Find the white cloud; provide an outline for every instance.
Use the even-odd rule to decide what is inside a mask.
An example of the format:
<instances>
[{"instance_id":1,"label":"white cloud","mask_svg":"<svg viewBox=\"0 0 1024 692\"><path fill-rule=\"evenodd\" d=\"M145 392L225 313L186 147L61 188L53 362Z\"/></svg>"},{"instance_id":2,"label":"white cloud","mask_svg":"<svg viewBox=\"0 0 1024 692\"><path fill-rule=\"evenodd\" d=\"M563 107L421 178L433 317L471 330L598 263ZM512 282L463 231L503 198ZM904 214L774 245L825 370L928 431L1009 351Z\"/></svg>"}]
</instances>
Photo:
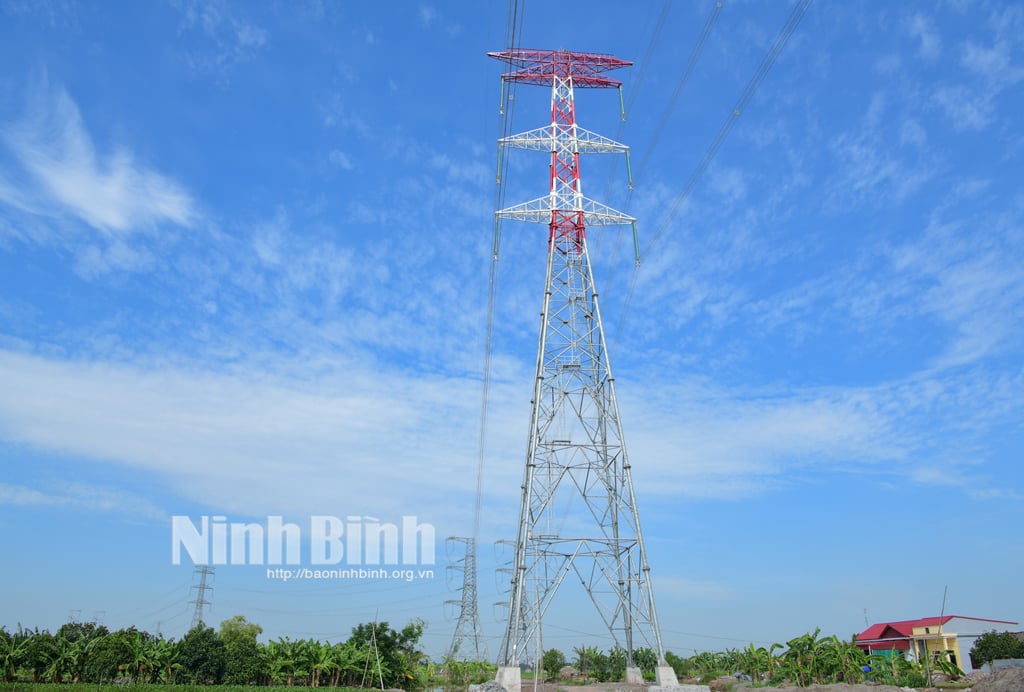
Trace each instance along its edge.
<instances>
[{"instance_id":1,"label":"white cloud","mask_svg":"<svg viewBox=\"0 0 1024 692\"><path fill-rule=\"evenodd\" d=\"M914 119L906 119L903 123L900 129L900 140L901 144L910 145L921 147L927 143L927 133L920 123Z\"/></svg>"},{"instance_id":2,"label":"white cloud","mask_svg":"<svg viewBox=\"0 0 1024 692\"><path fill-rule=\"evenodd\" d=\"M940 369L976 363L987 357L1015 347L1021 337L1020 323L1024 316L1024 271L1018 262L1020 242L1015 219L1000 222L982 218L941 223L937 217L919 240L893 248L891 257L896 275L906 282L905 289L912 298L908 304L915 313L935 317L953 331L933 366ZM968 191L976 187L968 180L965 184ZM975 226L987 228L982 236Z\"/></svg>"},{"instance_id":3,"label":"white cloud","mask_svg":"<svg viewBox=\"0 0 1024 692\"><path fill-rule=\"evenodd\" d=\"M92 245L87 246L78 253L75 262L75 271L80 275L86 278L93 278L108 273L118 271L129 271L136 272L150 268L154 263L154 258L147 250L134 248L120 240L116 239L104 246Z\"/></svg>"},{"instance_id":4,"label":"white cloud","mask_svg":"<svg viewBox=\"0 0 1024 692\"><path fill-rule=\"evenodd\" d=\"M71 215L107 234L126 234L168 223L189 227L197 217L194 202L185 190L173 180L138 162L127 148L121 147L105 156L97 153L76 105L62 88L44 88L35 95L34 106L22 122L1 130L0 135L29 175L30 184L24 184L15 189L9 184L0 192L0 199L24 209L56 216Z\"/></svg>"},{"instance_id":5,"label":"white cloud","mask_svg":"<svg viewBox=\"0 0 1024 692\"><path fill-rule=\"evenodd\" d=\"M1024 68L1013 65L1011 48L1007 38L996 36L990 45L969 40L962 45L960 64L972 74L972 79L964 84L938 86L935 90L934 100L946 113L957 130L983 130L996 119L997 100L1004 91L1024 78Z\"/></svg>"},{"instance_id":6,"label":"white cloud","mask_svg":"<svg viewBox=\"0 0 1024 692\"><path fill-rule=\"evenodd\" d=\"M182 30L200 29L205 40L197 47L183 49L186 62L197 72L211 75L219 81L226 82L236 67L254 59L258 51L267 45L270 36L265 28L243 18L239 18L225 2L218 0L199 2L192 0L172 0L172 4L182 12Z\"/></svg>"},{"instance_id":7,"label":"white cloud","mask_svg":"<svg viewBox=\"0 0 1024 692\"><path fill-rule=\"evenodd\" d=\"M253 24L242 22L235 29L238 45L242 48L257 48L262 47L267 44L268 34L266 30Z\"/></svg>"},{"instance_id":8,"label":"white cloud","mask_svg":"<svg viewBox=\"0 0 1024 692\"><path fill-rule=\"evenodd\" d=\"M480 393L478 380L403 371L360 359L318 365L315 380L302 378L299 367L291 377L277 377L255 364L217 373L183 366L78 362L0 351L0 378L9 385L0 392L0 438L40 449L137 469L161 478L182 497L219 511L258 515L269 512L351 511L391 515L402 512L428 514L441 521L465 521L471 509L477 456ZM735 499L759 494L821 469L878 470L905 477L904 461L947 433L940 428L917 431L914 418L939 399L970 407L975 399L988 401L993 417L1001 415L994 402L1013 393L945 387L936 395L936 383L926 380L867 389L810 390L760 395L684 382L671 385L634 377L632 389L646 394L621 401L638 492L645 496L691 496ZM519 481L524 440L522 426L529 409L524 363L506 380L495 375L491 383L485 500L493 509L516 500L506 489ZM9 491L8 501L31 502L33 493ZM984 430L986 420L970 421L970 430Z\"/></svg>"},{"instance_id":9,"label":"white cloud","mask_svg":"<svg viewBox=\"0 0 1024 692\"><path fill-rule=\"evenodd\" d=\"M883 92L875 92L858 128L843 133L833 139L830 146L836 157L836 177L830 184L829 199L834 204L845 205L854 202L861 204L871 199L876 204L883 200L899 202L912 195L937 173L934 164L922 149L925 134L915 121L906 121L903 129L894 131L891 122L893 108ZM901 141L914 147L909 153L889 140L895 133L901 134Z\"/></svg>"},{"instance_id":10,"label":"white cloud","mask_svg":"<svg viewBox=\"0 0 1024 692\"><path fill-rule=\"evenodd\" d=\"M421 24L426 28L430 28L433 22L437 17L437 10L433 6L421 5L418 11L418 17Z\"/></svg>"},{"instance_id":11,"label":"white cloud","mask_svg":"<svg viewBox=\"0 0 1024 692\"><path fill-rule=\"evenodd\" d=\"M993 105L990 98L983 94L964 86L944 86L936 89L933 97L935 101L952 121L955 129L983 131L993 120Z\"/></svg>"},{"instance_id":12,"label":"white cloud","mask_svg":"<svg viewBox=\"0 0 1024 692\"><path fill-rule=\"evenodd\" d=\"M354 165L350 156L343 151L334 148L329 155L329 162L346 170L354 170Z\"/></svg>"},{"instance_id":13,"label":"white cloud","mask_svg":"<svg viewBox=\"0 0 1024 692\"><path fill-rule=\"evenodd\" d=\"M934 60L940 56L942 44L941 37L935 28L934 24L930 18L919 13L915 13L910 20L908 28L911 36L918 40L918 55L922 58L928 60Z\"/></svg>"},{"instance_id":14,"label":"white cloud","mask_svg":"<svg viewBox=\"0 0 1024 692\"><path fill-rule=\"evenodd\" d=\"M140 469L164 478L182 495L218 510L258 514L273 511L358 511L388 515L405 511L465 514L467 502L452 508L445 498L460 497L472 483L464 471L475 466L475 383L426 375L414 379L373 369L373 363L339 365L339 374L316 382L278 381L256 371L228 375L171 367L147 367L63 361L0 351L0 377L8 384L0 395L0 434L3 438L47 450ZM35 495L11 491L11 496L28 503Z\"/></svg>"},{"instance_id":15,"label":"white cloud","mask_svg":"<svg viewBox=\"0 0 1024 692\"><path fill-rule=\"evenodd\" d=\"M783 483L800 469L844 465L854 468L902 458L913 441L899 442L892 432L892 424L875 393L855 390L810 391L758 396L725 389L707 388L690 381L683 386L664 386L656 399L643 406L636 402L628 402L630 441L631 456L647 493L679 493L693 496L735 498L759 494L767 488Z\"/></svg>"},{"instance_id":16,"label":"white cloud","mask_svg":"<svg viewBox=\"0 0 1024 692\"><path fill-rule=\"evenodd\" d=\"M160 509L147 500L115 489L77 482L66 482L46 492L24 486L0 483L0 506L41 506L60 507L126 514L136 518L142 518L164 520L169 513Z\"/></svg>"}]
</instances>

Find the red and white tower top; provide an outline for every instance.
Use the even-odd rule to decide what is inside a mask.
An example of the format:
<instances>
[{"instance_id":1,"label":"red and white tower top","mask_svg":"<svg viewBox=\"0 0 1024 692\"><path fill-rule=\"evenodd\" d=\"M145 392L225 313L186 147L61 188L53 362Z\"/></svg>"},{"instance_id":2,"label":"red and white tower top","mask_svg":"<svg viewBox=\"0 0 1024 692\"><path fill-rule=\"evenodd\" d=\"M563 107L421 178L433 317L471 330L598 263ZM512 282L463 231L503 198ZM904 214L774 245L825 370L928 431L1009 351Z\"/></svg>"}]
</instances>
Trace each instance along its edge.
<instances>
[{"instance_id":1,"label":"red and white tower top","mask_svg":"<svg viewBox=\"0 0 1024 692\"><path fill-rule=\"evenodd\" d=\"M567 252L583 250L586 225L634 225L636 219L583 196L580 176L579 153L628 153L627 146L577 126L573 92L574 88L621 88L621 82L608 77L603 73L633 64L610 55L563 51L518 49L487 54L506 63L514 69L502 75L502 80L535 85L551 85L552 91L550 125L500 139L499 144L504 147L550 152L551 158L549 192L547 196L499 210L496 218L550 224L549 250L558 247Z\"/></svg>"}]
</instances>

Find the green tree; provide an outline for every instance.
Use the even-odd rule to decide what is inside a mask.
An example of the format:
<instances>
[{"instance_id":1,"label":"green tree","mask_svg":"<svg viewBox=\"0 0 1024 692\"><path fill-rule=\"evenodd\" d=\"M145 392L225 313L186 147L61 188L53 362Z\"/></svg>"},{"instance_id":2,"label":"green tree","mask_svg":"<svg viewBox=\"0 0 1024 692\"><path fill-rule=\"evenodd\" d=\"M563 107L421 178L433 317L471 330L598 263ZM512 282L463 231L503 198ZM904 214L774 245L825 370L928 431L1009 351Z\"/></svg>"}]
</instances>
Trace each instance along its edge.
<instances>
[{"instance_id":1,"label":"green tree","mask_svg":"<svg viewBox=\"0 0 1024 692\"><path fill-rule=\"evenodd\" d=\"M573 651L576 655L574 664L582 676L585 683L589 674L591 674L597 661L600 651L594 646L575 647Z\"/></svg>"},{"instance_id":2,"label":"green tree","mask_svg":"<svg viewBox=\"0 0 1024 692\"><path fill-rule=\"evenodd\" d=\"M290 685L295 663L292 657L291 643L286 639L281 639L269 642L264 650L262 670L268 682L273 685L281 684L287 681Z\"/></svg>"},{"instance_id":3,"label":"green tree","mask_svg":"<svg viewBox=\"0 0 1024 692\"><path fill-rule=\"evenodd\" d=\"M665 655L666 661L672 668L679 680L689 677L693 673L688 660L682 658L676 654L670 651L666 651Z\"/></svg>"},{"instance_id":4,"label":"green tree","mask_svg":"<svg viewBox=\"0 0 1024 692\"><path fill-rule=\"evenodd\" d=\"M226 648L215 630L200 623L183 637L178 647L178 656L181 667L180 672L190 684L218 684L222 682L227 662Z\"/></svg>"},{"instance_id":5,"label":"green tree","mask_svg":"<svg viewBox=\"0 0 1024 692\"><path fill-rule=\"evenodd\" d=\"M335 669L339 666L333 649L329 642L324 644L310 639L307 643L307 667L310 674L310 683L312 687L319 687L322 678L329 680Z\"/></svg>"},{"instance_id":6,"label":"green tree","mask_svg":"<svg viewBox=\"0 0 1024 692\"><path fill-rule=\"evenodd\" d=\"M625 649L619 645L615 645L607 652L606 674L605 681L622 681L625 677L625 671L627 664L627 653Z\"/></svg>"},{"instance_id":7,"label":"green tree","mask_svg":"<svg viewBox=\"0 0 1024 692\"><path fill-rule=\"evenodd\" d=\"M868 655L857 646L854 638L847 642L840 639L834 635L819 640L818 681L824 683L834 683L841 682L852 683L859 682L863 676L863 666L868 663Z\"/></svg>"},{"instance_id":8,"label":"green tree","mask_svg":"<svg viewBox=\"0 0 1024 692\"><path fill-rule=\"evenodd\" d=\"M658 662L658 655L651 649L644 646L633 651L633 659L634 665L640 668L643 674L649 678L653 680Z\"/></svg>"},{"instance_id":9,"label":"green tree","mask_svg":"<svg viewBox=\"0 0 1024 692\"><path fill-rule=\"evenodd\" d=\"M263 630L260 625L249 622L243 615L237 615L220 623L219 636L225 647L226 659L224 682L228 684L247 685L256 682L260 676L262 665L262 652L257 640Z\"/></svg>"},{"instance_id":10,"label":"green tree","mask_svg":"<svg viewBox=\"0 0 1024 692\"><path fill-rule=\"evenodd\" d=\"M59 632L52 640L49 648L44 654L47 661L47 666L44 672L44 679L54 683L61 683L72 676L77 663L79 652L76 646Z\"/></svg>"},{"instance_id":11,"label":"green tree","mask_svg":"<svg viewBox=\"0 0 1024 692\"><path fill-rule=\"evenodd\" d=\"M43 681L46 676L46 672L49 666L54 646L54 636L48 631L41 631L37 629L27 634L28 638L21 663L22 667L31 673L32 682L38 683Z\"/></svg>"},{"instance_id":12,"label":"green tree","mask_svg":"<svg viewBox=\"0 0 1024 692\"><path fill-rule=\"evenodd\" d=\"M869 657L869 663L871 670L870 676L874 682L902 687L924 687L927 683L923 668L918 662L905 658L900 651L893 649L886 652L876 652Z\"/></svg>"},{"instance_id":13,"label":"green tree","mask_svg":"<svg viewBox=\"0 0 1024 692\"><path fill-rule=\"evenodd\" d=\"M161 638L154 640L151 652L151 664L153 668L155 681L163 683L174 683L177 672L181 667L178 657L179 644L172 639L167 640Z\"/></svg>"},{"instance_id":14,"label":"green tree","mask_svg":"<svg viewBox=\"0 0 1024 692\"><path fill-rule=\"evenodd\" d=\"M560 669L567 664L564 654L558 649L549 649L544 652L542 656L541 663L543 669L548 679L558 679Z\"/></svg>"},{"instance_id":15,"label":"green tree","mask_svg":"<svg viewBox=\"0 0 1024 692\"><path fill-rule=\"evenodd\" d=\"M824 674L826 663L825 650L826 644L824 640L819 638L820 628L811 633L806 633L787 642L787 648L781 657L782 669L783 674L788 677L799 686L806 687L813 683L823 682L828 676Z\"/></svg>"},{"instance_id":16,"label":"green tree","mask_svg":"<svg viewBox=\"0 0 1024 692\"><path fill-rule=\"evenodd\" d=\"M970 656L973 667L980 668L985 664L995 660L1024 658L1024 642L1011 632L997 632L993 630L981 635L975 642L970 652Z\"/></svg>"},{"instance_id":17,"label":"green tree","mask_svg":"<svg viewBox=\"0 0 1024 692\"><path fill-rule=\"evenodd\" d=\"M364 671L369 670L370 660L370 652L351 641L336 644L331 647L334 666L331 687L343 686L352 687L356 686L362 678Z\"/></svg>"},{"instance_id":18,"label":"green tree","mask_svg":"<svg viewBox=\"0 0 1024 692\"><path fill-rule=\"evenodd\" d=\"M407 689L415 688L416 678L415 672L427 657L417 648L423 632L423 622L418 620L410 623L398 632L390 627L387 622L361 624L355 627L349 640L369 661L369 665L365 669L368 677L383 683L384 687Z\"/></svg>"},{"instance_id":19,"label":"green tree","mask_svg":"<svg viewBox=\"0 0 1024 692\"><path fill-rule=\"evenodd\" d=\"M20 632L12 635L3 628L0 628L0 678L5 682L11 682L15 680L17 670L22 664L29 646L29 639Z\"/></svg>"},{"instance_id":20,"label":"green tree","mask_svg":"<svg viewBox=\"0 0 1024 692\"><path fill-rule=\"evenodd\" d=\"M590 656L590 667L594 679L600 682L605 682L611 680L610 668L608 655L602 651L596 650L596 646Z\"/></svg>"},{"instance_id":21,"label":"green tree","mask_svg":"<svg viewBox=\"0 0 1024 692\"><path fill-rule=\"evenodd\" d=\"M756 684L761 684L767 679L772 669L773 653L778 644L773 644L770 650L763 647L757 647L752 643L738 653L739 664L738 670L750 677L751 681Z\"/></svg>"},{"instance_id":22,"label":"green tree","mask_svg":"<svg viewBox=\"0 0 1024 692\"><path fill-rule=\"evenodd\" d=\"M73 661L70 673L70 682L77 683L86 681L86 672L91 659L98 647L101 640L111 634L106 627L93 622L89 623L70 622L62 625L56 636L65 638L72 646L72 653Z\"/></svg>"},{"instance_id":23,"label":"green tree","mask_svg":"<svg viewBox=\"0 0 1024 692\"><path fill-rule=\"evenodd\" d=\"M119 630L104 636L98 636L91 640L87 645L90 650L86 660L81 666L83 682L95 684L110 683L122 675L118 668L130 658L129 648L127 642L137 630L132 628Z\"/></svg>"},{"instance_id":24,"label":"green tree","mask_svg":"<svg viewBox=\"0 0 1024 692\"><path fill-rule=\"evenodd\" d=\"M122 660L118 665L118 670L136 683L147 683L153 675L151 652L152 648L151 642L154 638L147 633L143 633L133 629L125 634L123 638L123 655Z\"/></svg>"}]
</instances>

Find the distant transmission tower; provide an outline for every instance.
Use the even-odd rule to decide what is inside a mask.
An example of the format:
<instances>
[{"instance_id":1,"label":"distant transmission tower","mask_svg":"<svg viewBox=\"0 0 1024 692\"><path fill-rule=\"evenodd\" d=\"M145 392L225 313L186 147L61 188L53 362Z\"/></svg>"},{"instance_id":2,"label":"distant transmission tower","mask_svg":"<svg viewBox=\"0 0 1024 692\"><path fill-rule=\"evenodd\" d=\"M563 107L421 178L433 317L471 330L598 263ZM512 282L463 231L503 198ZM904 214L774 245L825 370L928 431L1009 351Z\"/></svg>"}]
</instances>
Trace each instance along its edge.
<instances>
[{"instance_id":1,"label":"distant transmission tower","mask_svg":"<svg viewBox=\"0 0 1024 692\"><path fill-rule=\"evenodd\" d=\"M628 147L577 126L573 88L621 88L621 84L603 73L632 64L609 55L516 49L488 54L509 64L502 80L551 87L551 124L499 140L500 147L546 152L550 157L549 191L543 197L496 211L496 224L504 219L548 225L546 276L528 443L512 573L507 626L499 659L498 681L508 690L520 691L520 660L540 641L541 621L563 580L572 573L582 584L615 642L627 653L627 682L643 682L632 653L641 645L658 652L657 685L677 686L675 674L665 659L643 539L586 240L585 226L632 225L636 239L635 219L582 195L579 154L583 153L628 153ZM585 509L569 518L558 510L582 499Z\"/></svg>"},{"instance_id":2,"label":"distant transmission tower","mask_svg":"<svg viewBox=\"0 0 1024 692\"><path fill-rule=\"evenodd\" d=\"M207 591L212 591L213 587L208 584L208 577L214 573L214 567L206 565L197 565L194 574L199 576L199 584L190 588L197 590L197 595L194 601L194 612L190 629L194 629L203 623L203 608L211 604L206 598Z\"/></svg>"},{"instance_id":3,"label":"distant transmission tower","mask_svg":"<svg viewBox=\"0 0 1024 692\"><path fill-rule=\"evenodd\" d=\"M451 569L463 571L463 583L461 589L461 600L451 600L446 603L459 604L459 615L448 654L448 659L455 660L459 657L466 658L472 656L472 660L481 661L487 660L486 644L478 615L476 553L476 542L474 538L462 537L449 537L447 541L465 543L465 553L460 565L453 565ZM465 647L467 641L469 646Z\"/></svg>"}]
</instances>

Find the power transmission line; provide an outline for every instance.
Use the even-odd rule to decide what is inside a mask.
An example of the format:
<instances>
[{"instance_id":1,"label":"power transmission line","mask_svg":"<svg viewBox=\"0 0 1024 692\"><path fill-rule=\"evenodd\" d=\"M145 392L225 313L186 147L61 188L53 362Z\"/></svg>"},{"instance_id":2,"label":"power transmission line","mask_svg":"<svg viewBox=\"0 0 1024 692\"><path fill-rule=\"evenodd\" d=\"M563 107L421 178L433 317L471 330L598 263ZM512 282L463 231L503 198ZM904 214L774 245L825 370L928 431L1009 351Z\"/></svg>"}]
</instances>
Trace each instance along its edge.
<instances>
[{"instance_id":1,"label":"power transmission line","mask_svg":"<svg viewBox=\"0 0 1024 692\"><path fill-rule=\"evenodd\" d=\"M802 0L793 10L741 95L698 165L676 198L648 245L649 251L665 232L684 201L688 198L694 188L716 155L720 147L743 112L809 8L814 0Z\"/></svg>"},{"instance_id":2,"label":"power transmission line","mask_svg":"<svg viewBox=\"0 0 1024 692\"><path fill-rule=\"evenodd\" d=\"M802 0L793 9L764 57L701 160L688 179L648 243L643 254L647 255L665 233L682 204L688 198L716 155L722 145L776 60L814 0ZM632 275L624 304L615 333L616 337L621 333L635 290L638 272L634 271ZM715 13L721 8L716 6Z\"/></svg>"},{"instance_id":3,"label":"power transmission line","mask_svg":"<svg viewBox=\"0 0 1024 692\"><path fill-rule=\"evenodd\" d=\"M706 20L673 92L663 111L652 137L648 142L637 169L637 178L642 178L651 155L655 149L679 98L703 52L708 39L724 5L724 0L715 0L711 11ZM625 303L613 336L613 345L617 340L624 318L625 311L628 307L640 262L640 255L637 251L636 261L631 272L630 285ZM608 285L613 282L617 265L619 242L616 243L606 278ZM670 4L667 0L648 51L653 50L653 42L660 33ZM635 177L629 187L624 207L625 213L629 213L635 184ZM636 97L637 87L631 90L630 106ZM645 69L641 69L641 78ZM650 55L645 55L646 62ZM621 232L616 238L621 238Z\"/></svg>"}]
</instances>

